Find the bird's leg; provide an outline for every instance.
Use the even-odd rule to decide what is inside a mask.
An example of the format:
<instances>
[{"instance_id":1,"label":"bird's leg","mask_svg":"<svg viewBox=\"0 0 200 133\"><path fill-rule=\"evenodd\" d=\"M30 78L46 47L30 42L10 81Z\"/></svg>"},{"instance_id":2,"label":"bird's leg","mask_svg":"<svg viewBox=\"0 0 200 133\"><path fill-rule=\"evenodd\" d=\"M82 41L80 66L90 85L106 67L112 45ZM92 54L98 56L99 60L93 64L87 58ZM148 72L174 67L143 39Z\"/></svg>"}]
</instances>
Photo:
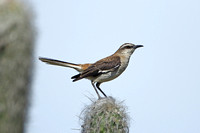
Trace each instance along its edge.
<instances>
[{"instance_id":1,"label":"bird's leg","mask_svg":"<svg viewBox=\"0 0 200 133\"><path fill-rule=\"evenodd\" d=\"M98 96L98 99L101 99L101 97L98 92L94 84L95 83L91 81L91 83L96 92Z\"/></svg>"},{"instance_id":2,"label":"bird's leg","mask_svg":"<svg viewBox=\"0 0 200 133\"><path fill-rule=\"evenodd\" d=\"M100 84L102 83L97 82L96 86L101 92L106 98L107 96L100 88Z\"/></svg>"}]
</instances>

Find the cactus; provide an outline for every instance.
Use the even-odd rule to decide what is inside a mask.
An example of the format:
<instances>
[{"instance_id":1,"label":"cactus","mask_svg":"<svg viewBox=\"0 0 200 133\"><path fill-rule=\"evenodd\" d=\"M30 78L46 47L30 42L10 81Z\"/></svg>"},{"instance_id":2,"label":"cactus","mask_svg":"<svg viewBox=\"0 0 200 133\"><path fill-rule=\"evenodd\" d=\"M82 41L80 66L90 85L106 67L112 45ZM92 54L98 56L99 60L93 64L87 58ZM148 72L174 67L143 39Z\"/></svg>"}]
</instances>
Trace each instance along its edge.
<instances>
[{"instance_id":1,"label":"cactus","mask_svg":"<svg viewBox=\"0 0 200 133\"><path fill-rule=\"evenodd\" d=\"M110 97L106 98L103 98L98 100L94 102L90 105L85 107L82 112L80 117L82 121L82 126L81 132L84 133L128 133L129 131L129 118L127 113L126 112L126 107L123 105L121 104L124 102L117 102L114 98Z\"/></svg>"},{"instance_id":2,"label":"cactus","mask_svg":"<svg viewBox=\"0 0 200 133\"><path fill-rule=\"evenodd\" d=\"M30 90L31 76L33 52L34 36L35 36L32 23L33 17L30 10L25 3L20 2L16 0L0 0L0 133L24 133L24 124L26 120L26 115L28 103L28 99Z\"/></svg>"}]
</instances>

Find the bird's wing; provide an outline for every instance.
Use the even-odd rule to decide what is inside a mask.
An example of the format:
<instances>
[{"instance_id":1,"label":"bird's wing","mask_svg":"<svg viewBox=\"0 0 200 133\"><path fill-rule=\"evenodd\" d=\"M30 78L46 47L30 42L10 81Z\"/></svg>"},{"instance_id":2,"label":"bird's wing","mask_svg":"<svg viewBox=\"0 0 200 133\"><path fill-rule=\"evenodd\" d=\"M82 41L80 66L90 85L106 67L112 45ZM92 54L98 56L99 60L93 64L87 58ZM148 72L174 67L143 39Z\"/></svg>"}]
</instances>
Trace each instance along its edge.
<instances>
[{"instance_id":1,"label":"bird's wing","mask_svg":"<svg viewBox=\"0 0 200 133\"><path fill-rule=\"evenodd\" d=\"M94 76L94 77L99 75L103 73L106 73L111 72L120 67L121 63L120 61L120 57L116 56L112 56L108 57L98 61L90 66L85 70L77 77L72 81L76 81L86 77Z\"/></svg>"}]
</instances>

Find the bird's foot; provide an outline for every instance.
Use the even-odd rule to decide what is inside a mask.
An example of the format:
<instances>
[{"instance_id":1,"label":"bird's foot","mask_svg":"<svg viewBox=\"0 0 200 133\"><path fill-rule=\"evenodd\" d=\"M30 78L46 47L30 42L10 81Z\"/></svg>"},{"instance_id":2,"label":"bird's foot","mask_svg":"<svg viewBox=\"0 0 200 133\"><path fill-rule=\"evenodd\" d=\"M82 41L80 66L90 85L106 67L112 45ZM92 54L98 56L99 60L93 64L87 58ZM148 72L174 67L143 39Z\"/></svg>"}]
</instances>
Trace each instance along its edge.
<instances>
[{"instance_id":1,"label":"bird's foot","mask_svg":"<svg viewBox=\"0 0 200 133\"><path fill-rule=\"evenodd\" d=\"M98 96L98 100L109 98L110 97L105 96L105 97Z\"/></svg>"}]
</instances>

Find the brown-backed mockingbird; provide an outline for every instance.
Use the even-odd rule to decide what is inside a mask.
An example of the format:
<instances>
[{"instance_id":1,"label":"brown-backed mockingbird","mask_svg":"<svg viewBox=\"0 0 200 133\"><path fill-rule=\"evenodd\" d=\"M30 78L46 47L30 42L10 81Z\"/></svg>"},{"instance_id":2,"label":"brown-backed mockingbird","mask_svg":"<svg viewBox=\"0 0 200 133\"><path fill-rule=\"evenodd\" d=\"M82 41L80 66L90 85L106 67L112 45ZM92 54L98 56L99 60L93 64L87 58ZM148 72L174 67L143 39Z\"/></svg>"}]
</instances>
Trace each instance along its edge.
<instances>
[{"instance_id":1,"label":"brown-backed mockingbird","mask_svg":"<svg viewBox=\"0 0 200 133\"><path fill-rule=\"evenodd\" d=\"M97 90L97 89L106 97L107 97L105 93L100 89L100 84L114 79L118 77L127 67L129 62L129 60L132 54L135 50L136 49L140 47L143 47L143 45L137 45L130 43L126 43L122 45L121 45L119 49L113 54L94 63L78 64L71 63L58 60L40 57L40 60L49 64L56 65L73 68L79 72L80 73L72 77L73 81L74 82L84 78L91 80L92 85L94 88L98 96L98 98L101 98Z\"/></svg>"}]
</instances>

